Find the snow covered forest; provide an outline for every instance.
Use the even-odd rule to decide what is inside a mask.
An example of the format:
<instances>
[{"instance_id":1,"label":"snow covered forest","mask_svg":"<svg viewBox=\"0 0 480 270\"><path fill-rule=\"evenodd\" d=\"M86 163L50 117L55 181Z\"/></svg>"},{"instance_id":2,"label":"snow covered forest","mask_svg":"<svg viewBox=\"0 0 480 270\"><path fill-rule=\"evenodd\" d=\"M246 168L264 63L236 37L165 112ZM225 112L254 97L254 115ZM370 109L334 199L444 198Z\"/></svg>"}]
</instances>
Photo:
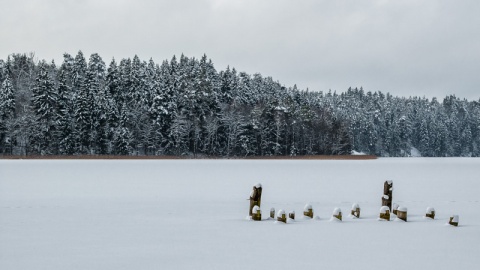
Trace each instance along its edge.
<instances>
[{"instance_id":1,"label":"snow covered forest","mask_svg":"<svg viewBox=\"0 0 480 270\"><path fill-rule=\"evenodd\" d=\"M269 77L237 71L233 68L217 71L212 62L205 55L199 59L182 56L160 63L142 60L136 56L131 59L113 60L107 66L98 54L92 54L87 61L81 51L74 57L65 53L63 62L58 66L55 62L37 61L33 55L13 54L0 62L0 155L174 155L231 157L238 156L333 155L350 154L352 150L380 156L409 156L417 152L424 156L480 156L480 101L470 101L449 95L441 101L419 97L395 97L388 93L366 91L356 88L340 93L308 91L285 86Z\"/></svg>"}]
</instances>

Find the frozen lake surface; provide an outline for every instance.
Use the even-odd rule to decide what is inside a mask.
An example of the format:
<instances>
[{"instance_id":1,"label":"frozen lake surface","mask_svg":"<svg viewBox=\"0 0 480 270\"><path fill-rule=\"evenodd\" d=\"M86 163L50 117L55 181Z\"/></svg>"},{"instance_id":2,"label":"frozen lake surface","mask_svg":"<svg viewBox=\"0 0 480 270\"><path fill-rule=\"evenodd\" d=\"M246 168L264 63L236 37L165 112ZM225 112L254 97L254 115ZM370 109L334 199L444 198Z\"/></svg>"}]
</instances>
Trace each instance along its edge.
<instances>
[{"instance_id":1,"label":"frozen lake surface","mask_svg":"<svg viewBox=\"0 0 480 270\"><path fill-rule=\"evenodd\" d=\"M480 269L480 158L382 158L377 160L354 161L302 160L103 160L0 160L0 269L12 270L29 269L83 269L324 269ZM263 184L262 206L263 218L268 218L270 207L296 212L297 221L287 224L277 224L270 219L259 222L245 220L248 213L248 198L253 185L258 182ZM393 202L408 208L408 222L397 221L383 222L378 220L384 180L393 180ZM310 203L318 220L301 219L305 203ZM348 215L353 202L361 206L361 219L350 219ZM341 207L344 222L331 222L330 218L335 207ZM452 213L460 216L460 227L445 226ZM428 206L436 209L435 221L423 217Z\"/></svg>"}]
</instances>

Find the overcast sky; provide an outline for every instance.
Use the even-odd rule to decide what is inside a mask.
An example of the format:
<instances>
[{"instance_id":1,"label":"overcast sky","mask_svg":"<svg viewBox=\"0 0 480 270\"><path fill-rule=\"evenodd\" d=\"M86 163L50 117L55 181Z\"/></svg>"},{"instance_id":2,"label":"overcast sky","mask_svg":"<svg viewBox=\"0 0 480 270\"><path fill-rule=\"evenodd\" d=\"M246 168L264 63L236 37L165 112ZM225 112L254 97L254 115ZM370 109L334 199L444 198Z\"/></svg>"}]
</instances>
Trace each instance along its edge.
<instances>
[{"instance_id":1,"label":"overcast sky","mask_svg":"<svg viewBox=\"0 0 480 270\"><path fill-rule=\"evenodd\" d=\"M199 58L205 53L214 63L217 70L224 70L228 65L251 74L258 72L265 76L270 76L287 86L295 84L300 88L321 91L335 90L340 93L350 87L362 87L367 91L380 91L402 96L442 97L451 94L471 100L480 98L480 0L447 1L393 0L389 1L289 0L188 0L163 1L155 0L83 0L0 0L0 59L6 59L9 54L34 52L38 59L54 60L59 64L65 51L75 56L79 49L88 57L91 53L98 52L108 65L113 56L116 60L137 55L145 61L152 57L157 63L183 53L187 56Z\"/></svg>"}]
</instances>

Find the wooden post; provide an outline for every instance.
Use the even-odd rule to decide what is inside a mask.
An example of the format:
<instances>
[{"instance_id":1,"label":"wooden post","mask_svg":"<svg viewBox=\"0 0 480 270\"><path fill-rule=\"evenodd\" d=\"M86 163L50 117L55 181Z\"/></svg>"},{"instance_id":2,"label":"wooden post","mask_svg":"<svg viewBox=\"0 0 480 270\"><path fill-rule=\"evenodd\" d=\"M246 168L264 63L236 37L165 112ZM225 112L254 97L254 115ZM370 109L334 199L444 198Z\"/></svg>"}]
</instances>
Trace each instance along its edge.
<instances>
[{"instance_id":1,"label":"wooden post","mask_svg":"<svg viewBox=\"0 0 480 270\"><path fill-rule=\"evenodd\" d=\"M393 188L393 182L389 180L388 180L384 182L384 189L382 199L382 206L388 206L390 210L391 208L392 210Z\"/></svg>"},{"instance_id":2,"label":"wooden post","mask_svg":"<svg viewBox=\"0 0 480 270\"><path fill-rule=\"evenodd\" d=\"M399 204L394 203L392 207L394 208L392 210L393 214L397 215L397 210L399 206L397 205Z\"/></svg>"},{"instance_id":3,"label":"wooden post","mask_svg":"<svg viewBox=\"0 0 480 270\"><path fill-rule=\"evenodd\" d=\"M256 221L261 221L261 211L259 206L255 205L253 208L252 213L253 211L252 219Z\"/></svg>"},{"instance_id":4,"label":"wooden post","mask_svg":"<svg viewBox=\"0 0 480 270\"><path fill-rule=\"evenodd\" d=\"M351 215L357 217L355 218L360 218L360 208L358 204L356 203L355 202L352 206L351 213Z\"/></svg>"},{"instance_id":5,"label":"wooden post","mask_svg":"<svg viewBox=\"0 0 480 270\"><path fill-rule=\"evenodd\" d=\"M270 210L270 218L274 219L275 217L275 210L276 209L272 208Z\"/></svg>"},{"instance_id":6,"label":"wooden post","mask_svg":"<svg viewBox=\"0 0 480 270\"><path fill-rule=\"evenodd\" d=\"M304 213L303 211L304 216L308 217L313 218L313 210L311 205L310 204L306 204L304 208Z\"/></svg>"},{"instance_id":7,"label":"wooden post","mask_svg":"<svg viewBox=\"0 0 480 270\"><path fill-rule=\"evenodd\" d=\"M295 213L296 212L293 211L289 212L289 218L295 220Z\"/></svg>"},{"instance_id":8,"label":"wooden post","mask_svg":"<svg viewBox=\"0 0 480 270\"><path fill-rule=\"evenodd\" d=\"M398 218L406 222L407 220L407 208L405 207L398 207L397 212L397 218Z\"/></svg>"},{"instance_id":9,"label":"wooden post","mask_svg":"<svg viewBox=\"0 0 480 270\"><path fill-rule=\"evenodd\" d=\"M341 221L342 221L342 213L340 208L335 208L332 215L333 217Z\"/></svg>"},{"instance_id":10,"label":"wooden post","mask_svg":"<svg viewBox=\"0 0 480 270\"><path fill-rule=\"evenodd\" d=\"M449 220L449 224L453 226L458 226L459 220L459 216L457 215L452 215Z\"/></svg>"},{"instance_id":11,"label":"wooden post","mask_svg":"<svg viewBox=\"0 0 480 270\"><path fill-rule=\"evenodd\" d=\"M390 219L390 208L389 210L388 206L382 206L380 209L380 219L389 221Z\"/></svg>"},{"instance_id":12,"label":"wooden post","mask_svg":"<svg viewBox=\"0 0 480 270\"><path fill-rule=\"evenodd\" d=\"M435 215L435 209L431 207L429 207L426 209L426 213L425 216L429 218L434 219Z\"/></svg>"},{"instance_id":13,"label":"wooden post","mask_svg":"<svg viewBox=\"0 0 480 270\"><path fill-rule=\"evenodd\" d=\"M259 183L254 186L249 198L250 201L249 216L252 216L252 211L254 206L256 205L260 207L261 201L262 187L263 186Z\"/></svg>"},{"instance_id":14,"label":"wooden post","mask_svg":"<svg viewBox=\"0 0 480 270\"><path fill-rule=\"evenodd\" d=\"M286 223L286 215L284 210L280 209L277 214L277 221L281 222Z\"/></svg>"}]
</instances>

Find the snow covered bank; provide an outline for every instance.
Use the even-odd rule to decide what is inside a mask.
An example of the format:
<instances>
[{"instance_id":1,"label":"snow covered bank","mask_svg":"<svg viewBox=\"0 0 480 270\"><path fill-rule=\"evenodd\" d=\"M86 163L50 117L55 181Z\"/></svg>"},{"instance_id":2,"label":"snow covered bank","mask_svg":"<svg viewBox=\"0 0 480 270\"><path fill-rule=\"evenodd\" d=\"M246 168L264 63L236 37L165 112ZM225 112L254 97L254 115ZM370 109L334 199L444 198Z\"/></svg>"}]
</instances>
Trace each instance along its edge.
<instances>
[{"instance_id":1,"label":"snow covered bank","mask_svg":"<svg viewBox=\"0 0 480 270\"><path fill-rule=\"evenodd\" d=\"M196 160L125 160L121 161L75 160L0 160L0 269L16 270L23 269L166 269L286 269L290 268L365 269L385 268L384 261L378 260L378 254L392 254L409 260L396 260L392 256L387 269L476 269L480 263L480 218L478 214L480 182L480 159L462 158L418 158L412 159L383 158L375 160L355 161L338 161L318 160L296 161L220 160L216 161ZM248 210L248 198L252 183L262 182L262 209L284 209L302 212L307 202L315 209L315 219L300 219L277 227L274 220L255 222L245 220ZM387 178L395 182L394 202L408 208L408 222L377 222L384 183ZM362 205L362 216L358 219L345 218L342 222L329 222L333 208L351 209L353 202ZM462 217L459 227L445 226L452 213ZM425 208L435 206L435 220L425 219Z\"/></svg>"}]
</instances>

